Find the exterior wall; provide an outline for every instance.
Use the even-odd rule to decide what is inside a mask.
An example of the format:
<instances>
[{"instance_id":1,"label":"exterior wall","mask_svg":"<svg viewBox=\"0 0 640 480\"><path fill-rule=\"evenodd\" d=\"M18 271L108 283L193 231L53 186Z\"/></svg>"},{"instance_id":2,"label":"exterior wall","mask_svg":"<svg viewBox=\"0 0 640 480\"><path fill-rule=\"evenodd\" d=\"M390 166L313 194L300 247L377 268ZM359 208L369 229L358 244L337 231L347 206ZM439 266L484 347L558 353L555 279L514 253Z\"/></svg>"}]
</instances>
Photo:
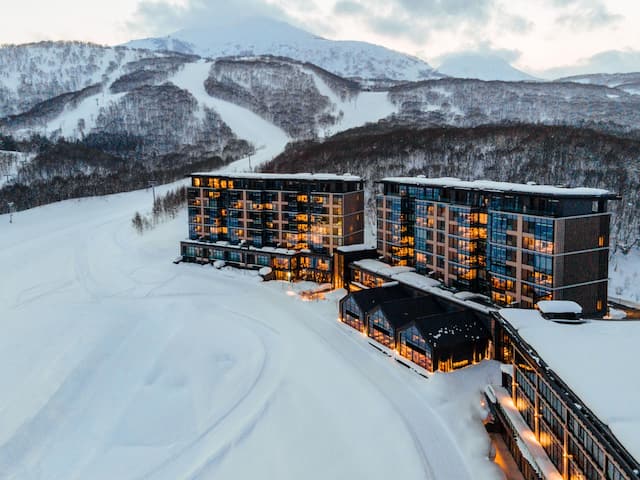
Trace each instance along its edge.
<instances>
[{"instance_id":1,"label":"exterior wall","mask_svg":"<svg viewBox=\"0 0 640 480\"><path fill-rule=\"evenodd\" d=\"M565 288L558 290L554 293L554 299L561 300L571 300L580 304L583 308L583 312L592 312L596 314L602 314L606 313L607 305L607 282L598 282L580 286Z\"/></svg>"},{"instance_id":2,"label":"exterior wall","mask_svg":"<svg viewBox=\"0 0 640 480\"><path fill-rule=\"evenodd\" d=\"M365 311L364 313L350 295L340 300L340 320L344 323L359 331L364 332L366 331L365 318Z\"/></svg>"},{"instance_id":3,"label":"exterior wall","mask_svg":"<svg viewBox=\"0 0 640 480\"><path fill-rule=\"evenodd\" d=\"M307 280L319 283L332 283L332 258L328 255L294 252L285 253L253 248L244 248L186 241L181 243L181 254L184 260L203 264L208 263L213 263L217 260L221 260L230 265L241 268L258 269L266 266L272 268L275 279L288 281L295 280Z\"/></svg>"},{"instance_id":4,"label":"exterior wall","mask_svg":"<svg viewBox=\"0 0 640 480\"><path fill-rule=\"evenodd\" d=\"M448 349L433 348L433 360L434 368L443 372L448 372L474 364L489 358L488 340L484 339L465 343Z\"/></svg>"},{"instance_id":5,"label":"exterior wall","mask_svg":"<svg viewBox=\"0 0 640 480\"><path fill-rule=\"evenodd\" d=\"M424 339L415 325L401 331L399 335L398 346L398 353L402 356L430 372L434 371L432 359L432 349Z\"/></svg>"},{"instance_id":6,"label":"exterior wall","mask_svg":"<svg viewBox=\"0 0 640 480\"><path fill-rule=\"evenodd\" d=\"M352 265L350 269L349 285L348 285L350 292L362 287L369 288L375 288L381 286L389 280L384 277L359 268Z\"/></svg>"},{"instance_id":7,"label":"exterior wall","mask_svg":"<svg viewBox=\"0 0 640 480\"><path fill-rule=\"evenodd\" d=\"M512 456L518 468L525 480L544 480L536 470L523 455L516 440L517 434L515 429L508 420L508 418L500 408L489 401L491 412L500 427L500 432L508 449Z\"/></svg>"},{"instance_id":8,"label":"exterior wall","mask_svg":"<svg viewBox=\"0 0 640 480\"><path fill-rule=\"evenodd\" d=\"M183 245L185 260L203 262L221 259L233 265L248 268L273 267L277 279L302 279L325 283L332 282L332 254L339 246L363 243L364 237L364 195L361 182L352 180L294 180L290 179L233 177L214 175L192 175L192 185L188 190L188 203L189 237L193 242L192 246ZM295 250L297 254L277 255L273 250ZM229 247L220 244L228 241Z\"/></svg>"},{"instance_id":9,"label":"exterior wall","mask_svg":"<svg viewBox=\"0 0 640 480\"><path fill-rule=\"evenodd\" d=\"M368 335L379 343L391 349L395 349L395 330L387 320L379 306L371 310L366 321L368 326Z\"/></svg>"},{"instance_id":10,"label":"exterior wall","mask_svg":"<svg viewBox=\"0 0 640 480\"><path fill-rule=\"evenodd\" d=\"M321 181L309 182L301 181L271 182L255 180L251 182L242 178L196 175L192 177L192 187L188 190L189 210L189 239L203 241L228 241L232 243L245 243L257 247L267 246L294 249L307 249L320 253L330 253L340 246L362 243L364 239L364 195L360 182Z\"/></svg>"},{"instance_id":11,"label":"exterior wall","mask_svg":"<svg viewBox=\"0 0 640 480\"><path fill-rule=\"evenodd\" d=\"M633 470L638 468L638 464L629 455L625 458L620 454L623 450L608 428L597 420L596 416L585 407L577 408L577 404L582 403L555 375L549 376L546 367L540 363L540 358L535 360L530 356L536 353L507 328L506 333L509 338L514 376L503 375L503 387L508 389L516 407L553 464L566 479L580 479L593 480L599 479L632 480ZM509 431L509 423L498 410L498 418L505 429L505 439L514 457L518 461L519 450L513 441L513 432Z\"/></svg>"}]
</instances>

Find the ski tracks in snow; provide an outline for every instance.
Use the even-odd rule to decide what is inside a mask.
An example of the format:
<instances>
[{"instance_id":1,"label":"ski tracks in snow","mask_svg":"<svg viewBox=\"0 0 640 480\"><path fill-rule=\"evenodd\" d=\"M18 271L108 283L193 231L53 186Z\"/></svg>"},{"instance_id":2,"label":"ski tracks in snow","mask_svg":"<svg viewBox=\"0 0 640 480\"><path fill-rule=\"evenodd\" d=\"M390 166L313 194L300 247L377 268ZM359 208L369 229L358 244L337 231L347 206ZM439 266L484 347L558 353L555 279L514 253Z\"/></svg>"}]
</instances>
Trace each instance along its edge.
<instances>
[{"instance_id":1,"label":"ski tracks in snow","mask_svg":"<svg viewBox=\"0 0 640 480\"><path fill-rule=\"evenodd\" d=\"M242 395L238 396L230 407L213 421L202 433L161 463L141 476L136 477L136 480L184 478L194 479L208 478L233 447L247 438L256 426L264 417L274 396L282 381L285 364L282 344L279 331L260 319L221 305L215 307L225 311L259 339L264 357L260 368L252 382Z\"/></svg>"}]
</instances>

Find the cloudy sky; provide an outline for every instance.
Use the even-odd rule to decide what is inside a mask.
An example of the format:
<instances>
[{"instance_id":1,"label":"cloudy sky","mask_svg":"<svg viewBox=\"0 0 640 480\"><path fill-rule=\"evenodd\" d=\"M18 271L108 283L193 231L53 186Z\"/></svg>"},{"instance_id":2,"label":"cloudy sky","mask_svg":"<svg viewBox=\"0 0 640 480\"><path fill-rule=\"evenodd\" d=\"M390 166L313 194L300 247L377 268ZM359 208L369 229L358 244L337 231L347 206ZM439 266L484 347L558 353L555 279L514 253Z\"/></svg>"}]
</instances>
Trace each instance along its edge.
<instances>
[{"instance_id":1,"label":"cloudy sky","mask_svg":"<svg viewBox=\"0 0 640 480\"><path fill-rule=\"evenodd\" d=\"M327 38L361 40L379 44L420 57L436 66L448 56L465 51L496 54L527 72L548 77L571 71L640 71L640 1L636 0L153 0L19 0L0 0L2 4L3 27L0 31L0 43L21 43L43 40L73 39L108 44L115 44L146 36L164 35L189 26L215 25L230 18L247 15L265 15L283 20Z\"/></svg>"}]
</instances>

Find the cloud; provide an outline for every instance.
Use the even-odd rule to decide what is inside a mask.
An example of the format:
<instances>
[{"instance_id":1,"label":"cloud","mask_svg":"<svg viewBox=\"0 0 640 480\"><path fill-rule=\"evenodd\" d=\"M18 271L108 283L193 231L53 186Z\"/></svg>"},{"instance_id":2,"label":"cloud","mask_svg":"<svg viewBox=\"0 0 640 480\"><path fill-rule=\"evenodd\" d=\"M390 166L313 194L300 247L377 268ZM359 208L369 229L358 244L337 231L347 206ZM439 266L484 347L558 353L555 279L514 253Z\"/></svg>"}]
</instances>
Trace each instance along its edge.
<instances>
[{"instance_id":1,"label":"cloud","mask_svg":"<svg viewBox=\"0 0 640 480\"><path fill-rule=\"evenodd\" d=\"M165 35L184 28L214 28L219 25L229 24L245 18L263 16L288 21L292 21L281 7L272 4L268 4L262 0L187 0L186 5L178 5L150 0L144 0L139 3L133 18L127 22L126 26L129 31L138 34L143 33L149 35Z\"/></svg>"},{"instance_id":2,"label":"cloud","mask_svg":"<svg viewBox=\"0 0 640 480\"><path fill-rule=\"evenodd\" d=\"M333 13L337 15L357 15L362 14L366 12L366 8L361 4L357 2L347 0L343 0L336 3L333 8Z\"/></svg>"},{"instance_id":3,"label":"cloud","mask_svg":"<svg viewBox=\"0 0 640 480\"><path fill-rule=\"evenodd\" d=\"M555 4L564 7L569 7L566 11L557 17L556 22L558 25L571 28L575 30L592 30L598 28L609 26L623 20L622 15L613 14L600 2L592 0L555 0Z\"/></svg>"},{"instance_id":4,"label":"cloud","mask_svg":"<svg viewBox=\"0 0 640 480\"><path fill-rule=\"evenodd\" d=\"M411 15L427 15L433 17L452 17L481 20L489 15L491 10L494 5L494 0L395 0L395 4L406 12Z\"/></svg>"}]
</instances>

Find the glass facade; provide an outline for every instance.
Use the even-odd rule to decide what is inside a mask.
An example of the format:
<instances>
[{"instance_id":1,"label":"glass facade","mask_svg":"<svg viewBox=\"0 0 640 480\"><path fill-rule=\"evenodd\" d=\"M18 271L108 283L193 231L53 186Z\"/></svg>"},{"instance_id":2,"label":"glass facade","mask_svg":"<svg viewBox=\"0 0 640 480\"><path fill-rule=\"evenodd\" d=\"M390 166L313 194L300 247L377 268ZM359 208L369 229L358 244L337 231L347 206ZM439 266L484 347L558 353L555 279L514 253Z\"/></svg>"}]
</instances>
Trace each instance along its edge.
<instances>
[{"instance_id":1,"label":"glass facade","mask_svg":"<svg viewBox=\"0 0 640 480\"><path fill-rule=\"evenodd\" d=\"M413 326L412 327L402 330L399 335L399 345L398 351L400 355L427 370L428 371L434 371L434 367L432 363L432 351L430 346L421 335L417 327Z\"/></svg>"},{"instance_id":2,"label":"glass facade","mask_svg":"<svg viewBox=\"0 0 640 480\"><path fill-rule=\"evenodd\" d=\"M553 264L574 260L581 251L589 252L591 264L597 261L599 249L608 250L608 222L605 199L564 196L543 188L537 194L535 186L523 185L521 193L515 184L488 185L486 190L465 186L474 182L461 182L454 179L433 179L408 178L382 180L380 193L376 200L378 227L377 247L381 256L391 264L414 266L417 272L430 275L447 285L462 290L469 290L487 295L498 305L531 308L540 300L552 299L575 300L583 304L584 312L604 314L605 303L601 297L606 285L587 286L591 283L607 281L607 265L598 266L598 273L591 273L596 267L575 275L576 269L563 268L561 278L556 278ZM576 225L589 237L587 241L574 239ZM565 261L565 255L576 255Z\"/></svg>"},{"instance_id":3,"label":"glass facade","mask_svg":"<svg viewBox=\"0 0 640 480\"><path fill-rule=\"evenodd\" d=\"M379 343L391 349L395 348L394 330L390 323L386 319L382 311L378 308L371 313L368 320L368 335Z\"/></svg>"},{"instance_id":4,"label":"glass facade","mask_svg":"<svg viewBox=\"0 0 640 480\"><path fill-rule=\"evenodd\" d=\"M568 407L576 402L558 391L546 377L541 374L540 367L526 356L525 352L516 347L514 358L513 400L520 414L536 437L551 461L564 478L593 480L604 479L628 479L613 456L613 452L607 452L602 440L597 437L580 414Z\"/></svg>"},{"instance_id":5,"label":"glass facade","mask_svg":"<svg viewBox=\"0 0 640 480\"><path fill-rule=\"evenodd\" d=\"M348 296L344 301L341 306L341 320L345 323L353 328L358 330L364 332L365 328L364 324L363 313L352 296Z\"/></svg>"}]
</instances>

